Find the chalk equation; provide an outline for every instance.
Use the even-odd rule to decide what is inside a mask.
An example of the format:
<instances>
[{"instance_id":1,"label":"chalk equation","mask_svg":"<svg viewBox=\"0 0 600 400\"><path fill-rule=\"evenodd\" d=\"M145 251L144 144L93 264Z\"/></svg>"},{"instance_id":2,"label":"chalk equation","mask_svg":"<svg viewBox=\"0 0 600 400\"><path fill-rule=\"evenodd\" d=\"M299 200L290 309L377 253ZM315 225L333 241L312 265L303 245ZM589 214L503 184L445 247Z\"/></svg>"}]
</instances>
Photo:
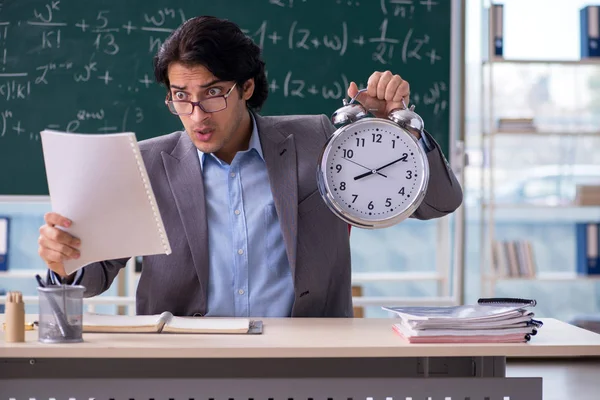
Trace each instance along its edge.
<instances>
[{"instance_id":1,"label":"chalk equation","mask_svg":"<svg viewBox=\"0 0 600 400\"><path fill-rule=\"evenodd\" d=\"M104 108L90 109L79 109L69 115L63 123L52 121L44 125L42 129L52 129L75 133L89 131L89 126L94 126L96 131L102 133L120 132L135 129L143 123L145 119L144 108L137 106L127 106L122 113L107 112ZM285 98L299 98L309 100L315 97L320 97L327 99L339 100L341 105L341 100L347 97L348 78L342 73L338 79L325 84L318 84L299 73L289 71L281 78L272 77L268 79L270 96L275 95L281 95ZM431 86L411 94L410 102L418 107L430 107L435 116L447 111L448 106L447 93L449 88L445 81L433 82ZM29 126L23 121L15 119L11 110L7 108L5 111L0 110L0 138L13 135L31 140L40 140L35 127ZM365 88L365 82L358 83L359 88Z\"/></svg>"},{"instance_id":2,"label":"chalk equation","mask_svg":"<svg viewBox=\"0 0 600 400\"><path fill-rule=\"evenodd\" d=\"M197 12L190 0L172 6L167 2L136 2L125 10L119 1L106 1L96 7L77 7L75 0L42 0L19 3L8 15L0 0L0 140L10 138L39 141L39 132L45 128L74 132L116 132L157 127L156 120L170 115L155 112L164 105L165 88L155 82L151 59L175 29ZM264 6L252 18L244 17L238 22L244 33L261 48L267 65L268 103L275 104L274 109L288 103L300 111L328 113L341 104L351 80L365 88L368 71L391 70L404 76L404 70L420 73L449 66L449 40L443 40L421 20L439 12L441 0L262 0ZM449 78L445 76L423 79L426 83L415 87L409 74L412 89L411 100L422 114L438 115L447 113L449 105ZM305 10L318 10L322 22L316 22ZM216 6L212 15L227 11ZM362 15L366 11L371 15L366 24ZM324 9L337 17L325 18ZM408 23L418 17L421 23ZM319 109L309 109L317 104Z\"/></svg>"}]
</instances>

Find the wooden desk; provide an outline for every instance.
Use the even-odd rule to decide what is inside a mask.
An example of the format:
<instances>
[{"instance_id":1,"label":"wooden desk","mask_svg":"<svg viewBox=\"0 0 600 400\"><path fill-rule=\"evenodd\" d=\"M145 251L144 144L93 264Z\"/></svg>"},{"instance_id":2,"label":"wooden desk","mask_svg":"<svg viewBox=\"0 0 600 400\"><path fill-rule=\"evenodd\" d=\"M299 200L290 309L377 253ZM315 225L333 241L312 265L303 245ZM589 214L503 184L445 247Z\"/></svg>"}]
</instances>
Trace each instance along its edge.
<instances>
[{"instance_id":1,"label":"wooden desk","mask_svg":"<svg viewBox=\"0 0 600 400\"><path fill-rule=\"evenodd\" d=\"M119 334L84 334L84 342L76 344L44 344L37 342L37 331L27 332L26 343L5 343L0 333L0 400L40 398L150 399L159 398L233 400L342 399L444 399L448 397L464 399L513 399L542 400L542 378L505 378L505 361L507 356L536 357L563 357L600 356L600 335L551 319L545 319L541 331L528 344L408 344L391 330L393 319L263 319L265 332L261 335Z\"/></svg>"}]
</instances>

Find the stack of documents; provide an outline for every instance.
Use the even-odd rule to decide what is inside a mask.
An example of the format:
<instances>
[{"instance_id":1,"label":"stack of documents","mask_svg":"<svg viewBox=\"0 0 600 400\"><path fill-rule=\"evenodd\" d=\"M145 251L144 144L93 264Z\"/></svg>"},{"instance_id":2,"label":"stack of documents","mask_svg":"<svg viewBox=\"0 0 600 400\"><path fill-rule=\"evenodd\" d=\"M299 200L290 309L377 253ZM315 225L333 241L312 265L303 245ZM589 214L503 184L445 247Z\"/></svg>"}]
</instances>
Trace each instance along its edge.
<instances>
[{"instance_id":1,"label":"stack of documents","mask_svg":"<svg viewBox=\"0 0 600 400\"><path fill-rule=\"evenodd\" d=\"M512 343L527 342L536 334L542 323L534 319L534 313L527 308L535 306L535 300L513 299L479 299L478 304L448 307L383 307L383 309L394 313L399 317L400 322L393 324L393 329L402 337L410 343Z\"/></svg>"}]
</instances>

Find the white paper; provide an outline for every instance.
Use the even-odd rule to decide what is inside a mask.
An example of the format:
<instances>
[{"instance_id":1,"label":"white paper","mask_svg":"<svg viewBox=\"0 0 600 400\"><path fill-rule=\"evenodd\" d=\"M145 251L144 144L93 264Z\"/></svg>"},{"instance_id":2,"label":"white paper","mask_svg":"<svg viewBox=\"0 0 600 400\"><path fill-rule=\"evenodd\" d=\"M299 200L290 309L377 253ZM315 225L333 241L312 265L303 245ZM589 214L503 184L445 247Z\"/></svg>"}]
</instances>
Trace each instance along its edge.
<instances>
[{"instance_id":1,"label":"white paper","mask_svg":"<svg viewBox=\"0 0 600 400\"><path fill-rule=\"evenodd\" d=\"M381 307L385 310L395 313L403 319L407 321L426 321L432 323L441 322L446 323L449 321L462 323L498 321L510 318L521 317L525 313L524 309L528 306L524 304L511 306L468 304L459 306L427 307Z\"/></svg>"},{"instance_id":2,"label":"white paper","mask_svg":"<svg viewBox=\"0 0 600 400\"><path fill-rule=\"evenodd\" d=\"M44 130L41 134L42 144L52 210L73 221L72 227L63 229L81 240L81 258L64 262L66 272L70 274L90 263L119 258L157 254L171 254L171 249L139 149L134 133L98 134L75 134Z\"/></svg>"},{"instance_id":3,"label":"white paper","mask_svg":"<svg viewBox=\"0 0 600 400\"><path fill-rule=\"evenodd\" d=\"M8 220L5 218L0 218L0 254L3 255L7 254L8 250L7 248L8 240Z\"/></svg>"},{"instance_id":4,"label":"white paper","mask_svg":"<svg viewBox=\"0 0 600 400\"><path fill-rule=\"evenodd\" d=\"M126 315L115 315L103 314L85 313L83 316L83 325L91 329L100 327L109 328L114 328L116 331L118 328L145 327L157 328L164 322L164 318L162 314L152 315L136 315L132 316Z\"/></svg>"},{"instance_id":5,"label":"white paper","mask_svg":"<svg viewBox=\"0 0 600 400\"><path fill-rule=\"evenodd\" d=\"M394 324L405 336L410 337L442 336L498 336L516 334L531 334L534 329L532 326L523 326L511 328L474 329L443 329L421 330L413 329L400 322L399 324Z\"/></svg>"},{"instance_id":6,"label":"white paper","mask_svg":"<svg viewBox=\"0 0 600 400\"><path fill-rule=\"evenodd\" d=\"M250 326L250 320L243 318L235 318L231 319L227 318L206 318L184 317L179 317L173 316L166 324L162 331L171 332L197 332L210 333L247 332Z\"/></svg>"}]
</instances>

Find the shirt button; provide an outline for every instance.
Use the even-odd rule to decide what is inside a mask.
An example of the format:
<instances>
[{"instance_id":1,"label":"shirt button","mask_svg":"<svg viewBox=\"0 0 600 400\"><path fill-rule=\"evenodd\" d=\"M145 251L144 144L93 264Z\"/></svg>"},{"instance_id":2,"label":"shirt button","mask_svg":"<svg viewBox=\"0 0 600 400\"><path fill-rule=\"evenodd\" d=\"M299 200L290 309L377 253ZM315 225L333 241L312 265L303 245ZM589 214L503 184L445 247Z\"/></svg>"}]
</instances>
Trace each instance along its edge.
<instances>
[{"instance_id":1,"label":"shirt button","mask_svg":"<svg viewBox=\"0 0 600 400\"><path fill-rule=\"evenodd\" d=\"M239 249L238 252L239 255L242 255L244 253L243 249Z\"/></svg>"},{"instance_id":2,"label":"shirt button","mask_svg":"<svg viewBox=\"0 0 600 400\"><path fill-rule=\"evenodd\" d=\"M244 290L243 289L239 289L238 292L241 296L242 295L244 294Z\"/></svg>"},{"instance_id":3,"label":"shirt button","mask_svg":"<svg viewBox=\"0 0 600 400\"><path fill-rule=\"evenodd\" d=\"M232 178L235 177L235 173L233 172L231 172L230 175Z\"/></svg>"},{"instance_id":4,"label":"shirt button","mask_svg":"<svg viewBox=\"0 0 600 400\"><path fill-rule=\"evenodd\" d=\"M240 210L236 210L233 212L237 215L241 214L240 213Z\"/></svg>"}]
</instances>

